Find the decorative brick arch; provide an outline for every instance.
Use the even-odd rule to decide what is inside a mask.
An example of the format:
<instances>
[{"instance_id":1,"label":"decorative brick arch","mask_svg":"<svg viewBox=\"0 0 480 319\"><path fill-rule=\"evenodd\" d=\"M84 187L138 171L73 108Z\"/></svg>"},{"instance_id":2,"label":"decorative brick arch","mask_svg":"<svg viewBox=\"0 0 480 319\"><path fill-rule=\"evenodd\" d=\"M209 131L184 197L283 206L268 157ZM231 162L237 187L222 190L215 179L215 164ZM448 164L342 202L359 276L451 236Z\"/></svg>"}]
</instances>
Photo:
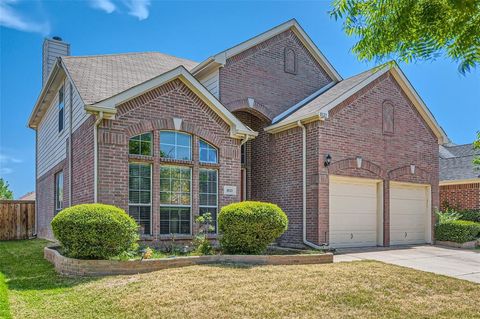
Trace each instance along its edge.
<instances>
[{"instance_id":1,"label":"decorative brick arch","mask_svg":"<svg viewBox=\"0 0 480 319\"><path fill-rule=\"evenodd\" d=\"M264 121L269 123L273 120L273 115L271 114L267 107L260 103L254 100L244 99L238 100L225 104L225 105L230 112L241 112L239 111L250 113L254 115Z\"/></svg>"},{"instance_id":2,"label":"decorative brick arch","mask_svg":"<svg viewBox=\"0 0 480 319\"><path fill-rule=\"evenodd\" d=\"M148 121L143 121L136 124L130 126L125 129L125 133L128 139L134 136L139 135L143 133L158 130L175 130L173 118L168 118L166 119L159 119ZM214 134L209 131L197 126L190 122L186 121L182 121L181 126L179 131L182 131L197 136L218 148L221 144L221 138Z\"/></svg>"},{"instance_id":3,"label":"decorative brick arch","mask_svg":"<svg viewBox=\"0 0 480 319\"><path fill-rule=\"evenodd\" d=\"M425 170L417 166L416 165L414 174L412 174L410 165L406 165L408 166L403 166L389 171L388 174L388 178L391 180L395 180L399 178L400 177L407 175L418 177L423 180L425 181L432 182L432 174Z\"/></svg>"},{"instance_id":4,"label":"decorative brick arch","mask_svg":"<svg viewBox=\"0 0 480 319\"><path fill-rule=\"evenodd\" d=\"M349 169L365 170L375 175L382 179L385 179L386 175L383 169L379 166L367 160L362 159L362 165L359 169L357 166L357 158L349 158L332 163L328 168L329 174L333 174Z\"/></svg>"}]
</instances>

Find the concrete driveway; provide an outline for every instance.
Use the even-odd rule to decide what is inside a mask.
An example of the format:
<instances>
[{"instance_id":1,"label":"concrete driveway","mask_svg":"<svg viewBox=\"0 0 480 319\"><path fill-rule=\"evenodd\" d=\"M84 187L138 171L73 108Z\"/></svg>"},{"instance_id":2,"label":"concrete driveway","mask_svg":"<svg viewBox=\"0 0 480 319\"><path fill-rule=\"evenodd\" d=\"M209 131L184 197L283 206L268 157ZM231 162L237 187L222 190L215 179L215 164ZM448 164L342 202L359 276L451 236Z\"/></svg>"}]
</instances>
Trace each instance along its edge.
<instances>
[{"instance_id":1,"label":"concrete driveway","mask_svg":"<svg viewBox=\"0 0 480 319\"><path fill-rule=\"evenodd\" d=\"M334 257L334 262L339 262L361 260L374 260L438 274L449 276L474 282L480 283L480 250L465 250L440 246L422 245L416 245L414 246L401 246L386 248L379 247L367 248L339 249Z\"/></svg>"}]
</instances>

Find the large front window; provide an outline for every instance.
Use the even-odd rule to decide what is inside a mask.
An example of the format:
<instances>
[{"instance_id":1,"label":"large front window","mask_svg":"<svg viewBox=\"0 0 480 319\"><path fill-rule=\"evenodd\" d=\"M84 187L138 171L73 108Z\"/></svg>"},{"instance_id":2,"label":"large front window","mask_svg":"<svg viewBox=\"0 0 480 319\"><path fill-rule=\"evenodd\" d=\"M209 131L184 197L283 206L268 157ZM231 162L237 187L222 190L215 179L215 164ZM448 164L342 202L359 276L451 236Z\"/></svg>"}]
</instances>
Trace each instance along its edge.
<instances>
[{"instance_id":1,"label":"large front window","mask_svg":"<svg viewBox=\"0 0 480 319\"><path fill-rule=\"evenodd\" d=\"M160 156L163 158L173 159L180 160L192 160L191 141L191 135L179 132L171 131L160 131Z\"/></svg>"},{"instance_id":2,"label":"large front window","mask_svg":"<svg viewBox=\"0 0 480 319\"><path fill-rule=\"evenodd\" d=\"M129 215L133 217L140 226L142 234L151 234L151 165L142 163L129 163Z\"/></svg>"},{"instance_id":3,"label":"large front window","mask_svg":"<svg viewBox=\"0 0 480 319\"><path fill-rule=\"evenodd\" d=\"M199 174L199 214L202 215L206 213L210 213L212 218L212 225L214 228L213 232L216 232L216 226L218 203L218 185L217 170L213 169L200 169Z\"/></svg>"},{"instance_id":4,"label":"large front window","mask_svg":"<svg viewBox=\"0 0 480 319\"><path fill-rule=\"evenodd\" d=\"M218 161L218 154L217 149L206 142L200 139L199 144L199 158L200 162L205 163L217 163Z\"/></svg>"},{"instance_id":5,"label":"large front window","mask_svg":"<svg viewBox=\"0 0 480 319\"><path fill-rule=\"evenodd\" d=\"M190 167L164 165L160 169L160 234L191 234L191 190L192 176Z\"/></svg>"},{"instance_id":6,"label":"large front window","mask_svg":"<svg viewBox=\"0 0 480 319\"><path fill-rule=\"evenodd\" d=\"M149 156L152 155L152 134L150 133L147 133L139 135L130 138L129 143L129 154L136 155L145 155Z\"/></svg>"}]
</instances>

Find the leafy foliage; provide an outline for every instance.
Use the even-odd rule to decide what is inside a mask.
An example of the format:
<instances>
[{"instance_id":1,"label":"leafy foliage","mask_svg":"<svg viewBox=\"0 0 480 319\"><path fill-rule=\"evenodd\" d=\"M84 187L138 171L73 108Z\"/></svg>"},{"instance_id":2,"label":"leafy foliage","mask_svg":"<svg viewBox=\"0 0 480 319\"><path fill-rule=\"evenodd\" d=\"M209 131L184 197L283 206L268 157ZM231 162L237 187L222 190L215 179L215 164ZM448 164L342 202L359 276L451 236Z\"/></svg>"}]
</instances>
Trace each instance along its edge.
<instances>
[{"instance_id":1,"label":"leafy foliage","mask_svg":"<svg viewBox=\"0 0 480 319\"><path fill-rule=\"evenodd\" d=\"M435 212L437 216L437 225L446 223L452 221L460 219L461 215L461 214L450 208L448 208L444 211L437 211Z\"/></svg>"},{"instance_id":2,"label":"leafy foliage","mask_svg":"<svg viewBox=\"0 0 480 319\"><path fill-rule=\"evenodd\" d=\"M220 241L221 246L226 253L235 254L235 253L246 254L258 254L264 252L269 244L275 240L287 230L288 226L288 219L285 213L276 205L268 203L249 201L231 204L223 207L218 217L219 230L222 234Z\"/></svg>"},{"instance_id":3,"label":"leafy foliage","mask_svg":"<svg viewBox=\"0 0 480 319\"><path fill-rule=\"evenodd\" d=\"M464 74L479 65L480 59L480 0L337 0L333 0L333 9L330 14L336 19L343 19L343 26L346 33L359 39L352 49L360 60L373 60L382 61L394 59L407 62L432 59L445 55L449 58L459 63L459 71Z\"/></svg>"},{"instance_id":4,"label":"leafy foliage","mask_svg":"<svg viewBox=\"0 0 480 319\"><path fill-rule=\"evenodd\" d=\"M213 221L211 213L206 213L196 217L195 221L199 225L199 229L198 233L195 238L194 242L195 248L196 253L203 255L209 255L213 253L213 247L208 238L207 239L207 234L215 230L212 225Z\"/></svg>"},{"instance_id":5,"label":"leafy foliage","mask_svg":"<svg viewBox=\"0 0 480 319\"><path fill-rule=\"evenodd\" d=\"M138 237L138 226L134 220L123 210L114 206L101 204L83 204L70 207L63 210L56 216L53 219L51 223L54 234L61 244L65 254L70 257L85 259L106 259L136 248Z\"/></svg>"},{"instance_id":6,"label":"leafy foliage","mask_svg":"<svg viewBox=\"0 0 480 319\"><path fill-rule=\"evenodd\" d=\"M460 217L459 218L460 220L473 221L479 223L480 223L480 210L464 210L459 212Z\"/></svg>"},{"instance_id":7,"label":"leafy foliage","mask_svg":"<svg viewBox=\"0 0 480 319\"><path fill-rule=\"evenodd\" d=\"M455 242L462 243L475 240L476 238L480 236L480 223L470 221L454 220L437 225L435 231L435 236L437 240L444 241L451 241Z\"/></svg>"},{"instance_id":8,"label":"leafy foliage","mask_svg":"<svg viewBox=\"0 0 480 319\"><path fill-rule=\"evenodd\" d=\"M2 178L0 178L0 199L5 199L9 200L13 199L13 192L9 189L9 185L7 181L6 181Z\"/></svg>"},{"instance_id":9,"label":"leafy foliage","mask_svg":"<svg viewBox=\"0 0 480 319\"><path fill-rule=\"evenodd\" d=\"M480 152L480 131L477 131L477 135L476 139L473 143L473 149L475 150L479 150ZM480 155L478 155L474 157L473 161L474 167L475 165L477 169L480 169Z\"/></svg>"}]
</instances>

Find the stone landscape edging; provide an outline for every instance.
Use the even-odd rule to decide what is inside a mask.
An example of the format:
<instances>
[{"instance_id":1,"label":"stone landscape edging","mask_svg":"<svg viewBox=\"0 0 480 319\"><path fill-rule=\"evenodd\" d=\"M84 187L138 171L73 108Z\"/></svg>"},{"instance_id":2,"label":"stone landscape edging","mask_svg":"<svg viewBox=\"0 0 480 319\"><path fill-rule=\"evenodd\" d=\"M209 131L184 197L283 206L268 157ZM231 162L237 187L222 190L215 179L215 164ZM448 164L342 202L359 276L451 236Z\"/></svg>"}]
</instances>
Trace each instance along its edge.
<instances>
[{"instance_id":1,"label":"stone landscape edging","mask_svg":"<svg viewBox=\"0 0 480 319\"><path fill-rule=\"evenodd\" d=\"M333 263L333 253L311 254L281 255L215 255L193 256L186 256L156 259L133 260L129 261L103 260L90 260L76 259L63 256L58 250L53 247L44 247L44 258L53 264L57 272L64 275L81 276L124 275L150 272L163 269L181 267L194 265L215 264L229 263L253 265L296 265Z\"/></svg>"},{"instance_id":2,"label":"stone landscape edging","mask_svg":"<svg viewBox=\"0 0 480 319\"><path fill-rule=\"evenodd\" d=\"M480 245L480 242L476 240L463 243L459 243L451 241L438 241L438 239L435 243L435 244L445 246L457 248L469 249L473 249Z\"/></svg>"}]
</instances>

